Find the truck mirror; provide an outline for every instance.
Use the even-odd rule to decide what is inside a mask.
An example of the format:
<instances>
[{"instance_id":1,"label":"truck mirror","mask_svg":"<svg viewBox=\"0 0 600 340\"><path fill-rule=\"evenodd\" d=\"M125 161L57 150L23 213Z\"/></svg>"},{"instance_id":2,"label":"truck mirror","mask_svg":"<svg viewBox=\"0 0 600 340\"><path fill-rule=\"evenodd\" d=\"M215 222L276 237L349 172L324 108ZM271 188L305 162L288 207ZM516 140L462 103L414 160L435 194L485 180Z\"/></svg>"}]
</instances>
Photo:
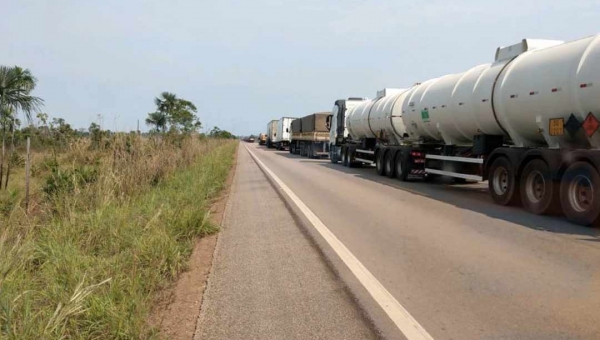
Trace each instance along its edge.
<instances>
[{"instance_id":1,"label":"truck mirror","mask_svg":"<svg viewBox=\"0 0 600 340\"><path fill-rule=\"evenodd\" d=\"M326 121L326 127L329 132L331 129L331 125L332 115L328 115L330 116L327 116Z\"/></svg>"}]
</instances>

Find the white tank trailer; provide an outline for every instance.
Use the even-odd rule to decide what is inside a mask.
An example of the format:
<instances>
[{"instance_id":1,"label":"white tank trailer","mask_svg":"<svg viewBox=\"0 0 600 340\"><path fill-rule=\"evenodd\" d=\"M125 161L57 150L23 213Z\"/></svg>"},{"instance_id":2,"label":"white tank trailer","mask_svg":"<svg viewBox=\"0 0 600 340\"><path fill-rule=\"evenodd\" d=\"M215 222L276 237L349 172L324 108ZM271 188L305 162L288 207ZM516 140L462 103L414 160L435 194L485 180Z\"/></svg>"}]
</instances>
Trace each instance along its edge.
<instances>
[{"instance_id":1,"label":"white tank trailer","mask_svg":"<svg viewBox=\"0 0 600 340\"><path fill-rule=\"evenodd\" d=\"M465 72L428 80L405 89L387 89L378 92L373 100L337 100L331 113L334 120L330 135L331 162L342 161L343 165L375 164L378 174L405 180L423 179L438 175L454 177L457 181L488 181L490 194L495 202L502 205L520 204L535 214L553 213L562 210L570 221L584 226L600 223L600 134L597 130L600 126L600 34L570 42L526 39L517 44L497 49L494 62L477 66Z\"/></svg>"}]
</instances>

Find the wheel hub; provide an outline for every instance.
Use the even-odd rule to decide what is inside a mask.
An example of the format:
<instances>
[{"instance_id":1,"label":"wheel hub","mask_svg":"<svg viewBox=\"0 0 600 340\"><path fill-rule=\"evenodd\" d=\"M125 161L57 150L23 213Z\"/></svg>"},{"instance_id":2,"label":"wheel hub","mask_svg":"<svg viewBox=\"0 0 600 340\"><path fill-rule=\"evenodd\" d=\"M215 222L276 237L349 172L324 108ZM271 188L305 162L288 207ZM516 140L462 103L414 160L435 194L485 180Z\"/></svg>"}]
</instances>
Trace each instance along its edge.
<instances>
[{"instance_id":1,"label":"wheel hub","mask_svg":"<svg viewBox=\"0 0 600 340\"><path fill-rule=\"evenodd\" d=\"M507 191L508 190L509 178L508 170L507 169L503 167L499 167L494 171L493 178L493 187L496 194L500 195L504 195Z\"/></svg>"},{"instance_id":2,"label":"wheel hub","mask_svg":"<svg viewBox=\"0 0 600 340\"><path fill-rule=\"evenodd\" d=\"M594 197L594 190L590 179L586 176L582 175L578 175L569 185L568 194L569 201L571 205L576 211L581 212L587 211L591 207Z\"/></svg>"},{"instance_id":3,"label":"wheel hub","mask_svg":"<svg viewBox=\"0 0 600 340\"><path fill-rule=\"evenodd\" d=\"M534 203L538 203L544 198L545 194L545 190L546 186L544 177L540 171L534 171L527 175L526 184L526 192L528 200Z\"/></svg>"}]
</instances>

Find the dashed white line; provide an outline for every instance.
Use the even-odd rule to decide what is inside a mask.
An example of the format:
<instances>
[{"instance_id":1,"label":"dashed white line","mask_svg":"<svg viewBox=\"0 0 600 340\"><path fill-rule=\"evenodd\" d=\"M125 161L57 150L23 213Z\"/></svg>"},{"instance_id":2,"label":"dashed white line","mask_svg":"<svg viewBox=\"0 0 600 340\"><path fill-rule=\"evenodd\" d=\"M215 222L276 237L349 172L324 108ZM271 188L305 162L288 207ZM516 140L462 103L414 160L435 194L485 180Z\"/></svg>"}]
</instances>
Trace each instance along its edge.
<instances>
[{"instance_id":1,"label":"dashed white line","mask_svg":"<svg viewBox=\"0 0 600 340\"><path fill-rule=\"evenodd\" d=\"M433 338L388 291L349 250L324 224L294 193L280 178L276 175L245 145L246 149L256 162L288 196L350 270L397 327L408 340L433 340Z\"/></svg>"}]
</instances>

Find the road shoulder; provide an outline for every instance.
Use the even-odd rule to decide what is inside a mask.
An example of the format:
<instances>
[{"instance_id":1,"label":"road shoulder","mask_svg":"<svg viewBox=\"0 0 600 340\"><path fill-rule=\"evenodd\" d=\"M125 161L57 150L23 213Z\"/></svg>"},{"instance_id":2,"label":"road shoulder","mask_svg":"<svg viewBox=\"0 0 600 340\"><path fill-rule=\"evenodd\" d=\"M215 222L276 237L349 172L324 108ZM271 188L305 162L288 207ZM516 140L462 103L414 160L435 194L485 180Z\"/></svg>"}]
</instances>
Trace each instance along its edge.
<instances>
[{"instance_id":1,"label":"road shoulder","mask_svg":"<svg viewBox=\"0 0 600 340\"><path fill-rule=\"evenodd\" d=\"M241 147L239 151L237 169L215 254L214 263L202 306L195 339L266 339L297 338L372 339L376 336L341 282L325 263L319 251L303 233L277 193L245 149Z\"/></svg>"}]
</instances>

